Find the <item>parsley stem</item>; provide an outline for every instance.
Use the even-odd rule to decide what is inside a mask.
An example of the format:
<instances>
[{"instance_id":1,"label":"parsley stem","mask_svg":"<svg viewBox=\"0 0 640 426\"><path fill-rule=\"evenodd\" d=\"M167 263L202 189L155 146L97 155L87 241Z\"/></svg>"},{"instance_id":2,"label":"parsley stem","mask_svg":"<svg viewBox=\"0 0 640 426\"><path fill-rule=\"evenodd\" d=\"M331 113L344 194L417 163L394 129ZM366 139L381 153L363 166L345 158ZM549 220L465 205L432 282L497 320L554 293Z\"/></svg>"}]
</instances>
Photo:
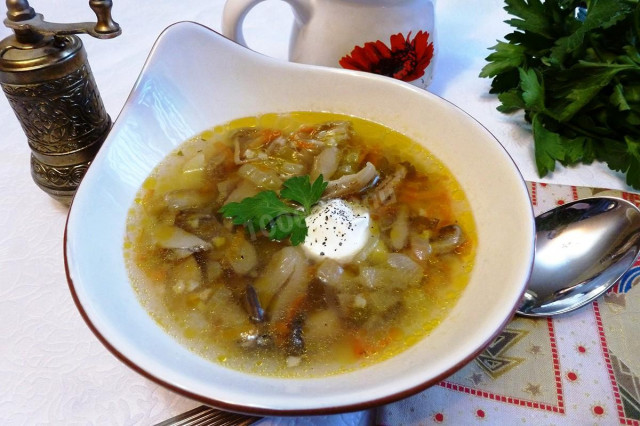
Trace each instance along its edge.
<instances>
[{"instance_id":1,"label":"parsley stem","mask_svg":"<svg viewBox=\"0 0 640 426\"><path fill-rule=\"evenodd\" d=\"M608 68L612 69L631 70L640 70L640 68L636 66L626 64L608 63L599 63L587 61L579 61L580 65L587 67ZM594 47L594 53L598 54Z\"/></svg>"},{"instance_id":2,"label":"parsley stem","mask_svg":"<svg viewBox=\"0 0 640 426\"><path fill-rule=\"evenodd\" d=\"M640 37L640 8L638 7L637 6L633 14L633 21L634 25L632 26L635 34L635 38L636 44Z\"/></svg>"},{"instance_id":3,"label":"parsley stem","mask_svg":"<svg viewBox=\"0 0 640 426\"><path fill-rule=\"evenodd\" d=\"M592 133L584 129L569 122L566 122L562 124L574 132L592 139L599 140L607 140L612 142L619 143L619 141L605 136Z\"/></svg>"}]
</instances>

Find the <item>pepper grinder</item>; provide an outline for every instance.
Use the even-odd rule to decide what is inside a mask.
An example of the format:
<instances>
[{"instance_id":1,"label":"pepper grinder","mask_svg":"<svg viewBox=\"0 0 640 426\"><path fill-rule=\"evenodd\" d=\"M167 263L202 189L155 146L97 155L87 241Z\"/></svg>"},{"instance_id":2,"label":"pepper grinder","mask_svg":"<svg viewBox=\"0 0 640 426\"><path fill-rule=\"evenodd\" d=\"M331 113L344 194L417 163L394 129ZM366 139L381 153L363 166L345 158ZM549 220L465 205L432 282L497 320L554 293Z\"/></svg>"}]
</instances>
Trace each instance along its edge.
<instances>
[{"instance_id":1,"label":"pepper grinder","mask_svg":"<svg viewBox=\"0 0 640 426\"><path fill-rule=\"evenodd\" d=\"M87 169L104 141L111 126L111 120L104 107L89 65L83 43L75 34L88 34L97 38L113 38L121 33L120 26L111 19L112 0L90 0L89 5L97 17L97 23L88 22L63 24L46 22L41 14L36 13L26 0L6 0L7 14L4 24L14 30L14 34L0 41L0 84L26 135L31 152L30 168L32 176L37 186L63 204L69 205Z\"/></svg>"}]
</instances>

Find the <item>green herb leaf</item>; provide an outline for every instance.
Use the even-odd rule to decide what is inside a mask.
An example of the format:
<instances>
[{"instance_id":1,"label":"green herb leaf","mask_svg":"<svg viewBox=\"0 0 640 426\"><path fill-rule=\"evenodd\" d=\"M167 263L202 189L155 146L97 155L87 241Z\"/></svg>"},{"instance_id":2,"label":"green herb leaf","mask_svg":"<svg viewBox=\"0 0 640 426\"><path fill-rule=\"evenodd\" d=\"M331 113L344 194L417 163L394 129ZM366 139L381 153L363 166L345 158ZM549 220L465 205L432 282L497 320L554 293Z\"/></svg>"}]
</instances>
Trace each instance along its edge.
<instances>
[{"instance_id":1,"label":"green herb leaf","mask_svg":"<svg viewBox=\"0 0 640 426\"><path fill-rule=\"evenodd\" d=\"M499 112L508 113L517 111L525 107L525 104L522 98L522 93L515 89L514 89L498 94L498 98L502 104L498 108Z\"/></svg>"},{"instance_id":2,"label":"green herb leaf","mask_svg":"<svg viewBox=\"0 0 640 426\"><path fill-rule=\"evenodd\" d=\"M490 49L496 51L490 54L486 59L491 62L484 66L480 73L480 77L494 77L509 70L519 67L525 61L525 47L498 41L498 43Z\"/></svg>"},{"instance_id":3,"label":"green herb leaf","mask_svg":"<svg viewBox=\"0 0 640 426\"><path fill-rule=\"evenodd\" d=\"M617 106L620 111L627 111L631 109L625 97L623 85L619 84L615 84L613 92L609 98L613 105Z\"/></svg>"},{"instance_id":4,"label":"green herb leaf","mask_svg":"<svg viewBox=\"0 0 640 426\"><path fill-rule=\"evenodd\" d=\"M545 119L543 114L536 114L532 120L532 129L535 142L535 153L536 163L539 173L543 175L553 171L555 168L555 162L558 161L565 166L574 164L580 161L587 162L593 161L593 152L587 145L588 139L582 136L571 139L545 127L545 121L553 121L550 119Z\"/></svg>"},{"instance_id":5,"label":"green herb leaf","mask_svg":"<svg viewBox=\"0 0 640 426\"><path fill-rule=\"evenodd\" d=\"M520 68L519 70L521 83L521 87L523 91L522 96L525 106L534 111L542 111L545 107L544 89L535 70L531 69L527 70Z\"/></svg>"},{"instance_id":6,"label":"green herb leaf","mask_svg":"<svg viewBox=\"0 0 640 426\"><path fill-rule=\"evenodd\" d=\"M532 130L536 142L535 147L535 157L537 169L541 176L543 176L550 172L554 171L556 160L564 158L564 153L559 134L551 132L544 128L540 115L536 114L532 120Z\"/></svg>"},{"instance_id":7,"label":"green herb leaf","mask_svg":"<svg viewBox=\"0 0 640 426\"><path fill-rule=\"evenodd\" d=\"M226 217L231 218L234 225L241 225L250 223L258 229L267 229L269 224L275 220L278 216L285 214L296 214L297 211L280 200L274 191L262 191L254 196L243 199L241 202L232 202L225 205L218 211Z\"/></svg>"},{"instance_id":8,"label":"green herb leaf","mask_svg":"<svg viewBox=\"0 0 640 426\"><path fill-rule=\"evenodd\" d=\"M300 205L303 210L282 200L274 191L263 191L252 197L245 198L240 202L231 202L220 208L219 212L225 217L232 219L232 224L249 226L252 231L261 230L267 231L270 239L277 240L284 240L288 237L294 246L303 242L307 235L308 230L304 219L310 212L312 206L319 201L328 184L320 175L311 185L309 176L300 176L291 178L284 182L280 196Z\"/></svg>"},{"instance_id":9,"label":"green herb leaf","mask_svg":"<svg viewBox=\"0 0 640 426\"><path fill-rule=\"evenodd\" d=\"M308 229L305 222L304 218L301 216L294 217L294 221L299 221L301 222L300 226L295 226L292 230L290 238L292 245L297 245L304 242L306 238L308 233Z\"/></svg>"},{"instance_id":10,"label":"green herb leaf","mask_svg":"<svg viewBox=\"0 0 640 426\"><path fill-rule=\"evenodd\" d=\"M527 2L523 0L507 0L504 9L511 14L522 19L512 19L504 21L514 27L524 31L528 31L537 34L550 38L552 37L551 27L548 20L545 17L545 5L538 0L530 0Z\"/></svg>"},{"instance_id":11,"label":"green herb leaf","mask_svg":"<svg viewBox=\"0 0 640 426\"><path fill-rule=\"evenodd\" d=\"M313 186L310 182L310 177L307 175L289 178L283 185L283 188L280 193L281 196L301 204L304 208L306 213L308 214L312 205L318 202L328 184L328 182L323 181L323 176L321 175L314 181Z\"/></svg>"},{"instance_id":12,"label":"green herb leaf","mask_svg":"<svg viewBox=\"0 0 640 426\"><path fill-rule=\"evenodd\" d=\"M304 218L298 215L286 215L281 215L276 218L269 230L269 238L275 240L284 240L290 236L296 228L301 227L305 228L305 237L306 235L306 228ZM294 243L292 239L292 245L296 245L299 243Z\"/></svg>"}]
</instances>

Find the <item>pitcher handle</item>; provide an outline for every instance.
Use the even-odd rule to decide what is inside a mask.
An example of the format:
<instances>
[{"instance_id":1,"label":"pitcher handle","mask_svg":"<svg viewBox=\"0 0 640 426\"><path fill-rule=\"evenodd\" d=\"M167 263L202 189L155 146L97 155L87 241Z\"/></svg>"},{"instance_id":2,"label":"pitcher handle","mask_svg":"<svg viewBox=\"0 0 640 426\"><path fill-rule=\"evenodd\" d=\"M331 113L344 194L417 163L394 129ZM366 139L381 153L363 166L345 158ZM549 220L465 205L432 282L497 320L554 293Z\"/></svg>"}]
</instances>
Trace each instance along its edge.
<instances>
[{"instance_id":1,"label":"pitcher handle","mask_svg":"<svg viewBox=\"0 0 640 426\"><path fill-rule=\"evenodd\" d=\"M242 26L245 18L251 9L264 0L227 0L223 9L222 24L222 32L224 36L246 47L248 47L244 37ZM292 7L293 11L294 17L299 23L303 23L307 22L310 15L310 5L307 0L283 0Z\"/></svg>"}]
</instances>

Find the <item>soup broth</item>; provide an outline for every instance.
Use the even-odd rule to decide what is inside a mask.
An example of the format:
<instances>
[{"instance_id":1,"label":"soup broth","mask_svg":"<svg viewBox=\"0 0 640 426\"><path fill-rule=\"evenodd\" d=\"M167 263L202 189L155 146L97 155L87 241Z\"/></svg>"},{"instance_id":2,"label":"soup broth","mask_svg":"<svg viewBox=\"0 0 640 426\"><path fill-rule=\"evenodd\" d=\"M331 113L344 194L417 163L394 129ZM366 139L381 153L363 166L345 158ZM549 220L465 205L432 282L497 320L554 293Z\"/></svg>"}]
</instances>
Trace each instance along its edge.
<instances>
[{"instance_id":1,"label":"soup broth","mask_svg":"<svg viewBox=\"0 0 640 426\"><path fill-rule=\"evenodd\" d=\"M239 119L203 132L172 151L143 183L129 212L124 248L127 267L139 299L156 322L189 349L227 367L261 375L285 377L309 377L336 374L375 363L398 354L429 334L446 316L461 295L472 271L476 242L473 217L462 189L448 170L422 146L403 135L378 124L350 116L315 112L296 112ZM236 224L222 207L258 198L266 193L283 201L294 220L305 211L306 239L296 245L295 236L274 238L269 231L277 222L264 223L266 230L252 223ZM308 177L308 182L329 182L309 211L284 196L291 177Z\"/></svg>"}]
</instances>

